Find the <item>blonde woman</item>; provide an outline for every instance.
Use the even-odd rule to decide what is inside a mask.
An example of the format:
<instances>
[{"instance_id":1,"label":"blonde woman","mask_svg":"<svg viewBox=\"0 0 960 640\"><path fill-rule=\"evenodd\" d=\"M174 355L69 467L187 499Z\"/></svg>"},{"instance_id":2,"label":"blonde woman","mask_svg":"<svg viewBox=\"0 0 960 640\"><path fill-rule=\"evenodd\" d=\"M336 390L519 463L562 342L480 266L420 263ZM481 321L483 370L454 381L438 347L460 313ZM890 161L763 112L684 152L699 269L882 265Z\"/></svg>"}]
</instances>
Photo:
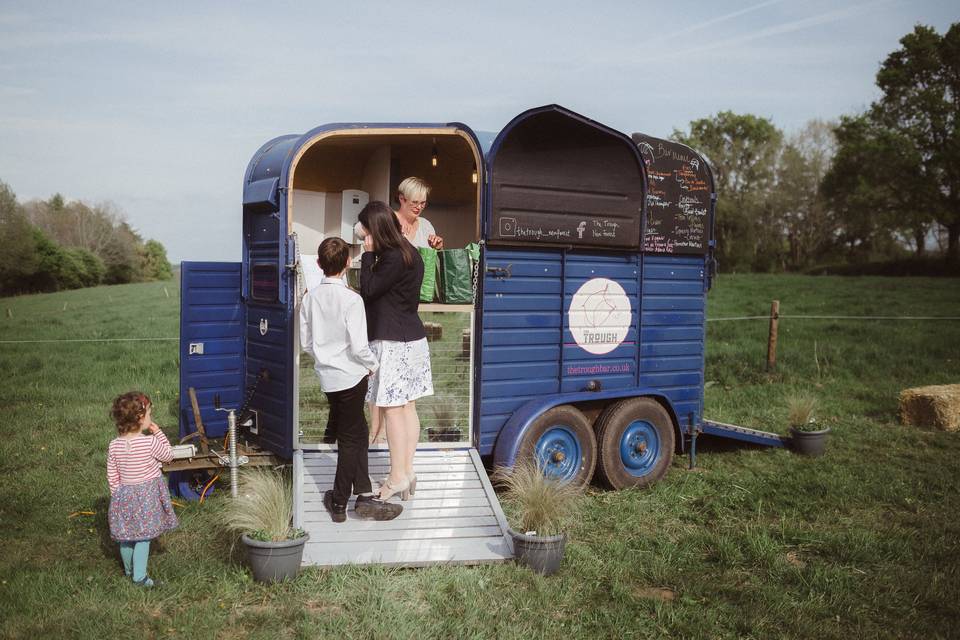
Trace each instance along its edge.
<instances>
[{"instance_id":1,"label":"blonde woman","mask_svg":"<svg viewBox=\"0 0 960 640\"><path fill-rule=\"evenodd\" d=\"M421 215L426 206L430 190L430 186L423 180L417 177L407 177L398 186L398 196L399 208L395 213L401 225L403 235L416 247L433 248L438 250L443 248L443 238L438 235L432 223Z\"/></svg>"}]
</instances>

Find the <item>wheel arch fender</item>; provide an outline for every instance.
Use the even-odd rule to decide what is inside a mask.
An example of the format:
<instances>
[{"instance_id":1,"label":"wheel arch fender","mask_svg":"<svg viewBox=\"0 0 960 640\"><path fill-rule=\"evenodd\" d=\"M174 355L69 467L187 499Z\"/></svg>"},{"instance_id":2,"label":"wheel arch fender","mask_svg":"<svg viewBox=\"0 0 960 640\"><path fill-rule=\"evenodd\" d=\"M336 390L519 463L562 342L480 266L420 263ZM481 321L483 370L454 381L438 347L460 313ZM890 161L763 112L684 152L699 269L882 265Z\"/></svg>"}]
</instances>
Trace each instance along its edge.
<instances>
[{"instance_id":1,"label":"wheel arch fender","mask_svg":"<svg viewBox=\"0 0 960 640\"><path fill-rule=\"evenodd\" d=\"M583 403L601 401L612 402L623 399L637 397L649 397L662 404L670 416L682 451L683 444L676 412L670 400L660 391L650 388L630 388L596 392L580 392L561 394L554 394L531 400L519 407L509 418L500 432L495 442L493 455L495 467L512 467L516 461L521 441L533 422L543 413L555 407L566 404L576 406Z\"/></svg>"}]
</instances>

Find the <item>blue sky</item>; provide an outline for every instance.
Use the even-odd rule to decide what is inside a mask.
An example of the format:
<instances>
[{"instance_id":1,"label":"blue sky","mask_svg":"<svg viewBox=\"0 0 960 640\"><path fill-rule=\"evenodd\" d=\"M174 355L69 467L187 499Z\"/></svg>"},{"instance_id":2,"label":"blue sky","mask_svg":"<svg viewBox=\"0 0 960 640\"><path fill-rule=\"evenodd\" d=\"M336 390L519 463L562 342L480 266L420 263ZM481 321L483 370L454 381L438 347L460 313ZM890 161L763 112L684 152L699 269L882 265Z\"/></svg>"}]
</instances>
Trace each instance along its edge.
<instances>
[{"instance_id":1,"label":"blue sky","mask_svg":"<svg viewBox=\"0 0 960 640\"><path fill-rule=\"evenodd\" d=\"M623 2L303 2L0 2L0 179L12 186L21 201L61 193L69 199L115 202L143 236L163 241L172 260L238 260L240 252L240 199L244 168L258 146L277 135L303 132L323 123L345 121L463 121L478 130L495 131L528 107L555 102L630 134L636 130L663 137L697 119L725 109L767 117L789 134L812 118L829 119L863 110L876 96L874 77L881 61L918 22L943 31L960 17L955 0L838 2L826 0Z\"/></svg>"}]
</instances>

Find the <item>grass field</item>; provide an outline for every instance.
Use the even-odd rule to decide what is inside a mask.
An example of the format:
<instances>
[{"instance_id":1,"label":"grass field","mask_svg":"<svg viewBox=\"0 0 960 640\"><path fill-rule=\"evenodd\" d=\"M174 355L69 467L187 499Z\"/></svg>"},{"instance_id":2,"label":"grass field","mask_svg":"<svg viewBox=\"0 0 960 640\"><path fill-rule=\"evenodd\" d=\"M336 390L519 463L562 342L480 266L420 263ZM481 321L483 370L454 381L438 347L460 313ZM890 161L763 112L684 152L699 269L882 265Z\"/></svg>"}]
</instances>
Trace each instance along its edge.
<instances>
[{"instance_id":1,"label":"grass field","mask_svg":"<svg viewBox=\"0 0 960 640\"><path fill-rule=\"evenodd\" d=\"M960 381L960 321L811 320L784 318L780 325L779 368L765 373L766 324L762 319L708 324L707 416L780 433L785 430L786 396L799 390L817 395L821 419L833 428L827 457L809 460L786 452L701 440L696 471L677 458L667 478L646 492L591 490L571 536L566 562L559 575L546 579L511 565L396 570L372 567L305 571L293 582L266 588L253 582L214 520L216 500L180 509L181 527L154 545L150 573L165 584L147 592L124 581L106 523L105 448L113 433L106 411L113 395L137 387L154 396L156 420L174 435L178 369L176 340L131 342L49 342L1 344L0 444L0 638L318 638L546 638L569 637L638 638L960 638L960 436L901 427L896 420L897 392L904 387ZM960 284L957 280L763 276L721 276L709 298L709 317L764 315L775 297L785 315L960 316ZM151 283L0 300L0 340L177 338L178 298L175 283Z\"/></svg>"}]
</instances>

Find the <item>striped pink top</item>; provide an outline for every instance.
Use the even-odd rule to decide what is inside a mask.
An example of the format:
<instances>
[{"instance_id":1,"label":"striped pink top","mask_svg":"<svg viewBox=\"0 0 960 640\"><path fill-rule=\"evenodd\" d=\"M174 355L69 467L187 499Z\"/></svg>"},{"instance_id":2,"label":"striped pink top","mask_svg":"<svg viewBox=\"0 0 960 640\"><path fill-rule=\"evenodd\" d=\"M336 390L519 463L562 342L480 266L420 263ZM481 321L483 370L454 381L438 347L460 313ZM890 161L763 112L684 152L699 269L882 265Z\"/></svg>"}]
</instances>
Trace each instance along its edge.
<instances>
[{"instance_id":1,"label":"striped pink top","mask_svg":"<svg viewBox=\"0 0 960 640\"><path fill-rule=\"evenodd\" d=\"M138 484L161 476L161 463L172 461L173 453L165 434L161 432L155 435L136 437L127 439L118 437L109 443L107 461L107 478L112 495L121 484L130 485Z\"/></svg>"}]
</instances>

